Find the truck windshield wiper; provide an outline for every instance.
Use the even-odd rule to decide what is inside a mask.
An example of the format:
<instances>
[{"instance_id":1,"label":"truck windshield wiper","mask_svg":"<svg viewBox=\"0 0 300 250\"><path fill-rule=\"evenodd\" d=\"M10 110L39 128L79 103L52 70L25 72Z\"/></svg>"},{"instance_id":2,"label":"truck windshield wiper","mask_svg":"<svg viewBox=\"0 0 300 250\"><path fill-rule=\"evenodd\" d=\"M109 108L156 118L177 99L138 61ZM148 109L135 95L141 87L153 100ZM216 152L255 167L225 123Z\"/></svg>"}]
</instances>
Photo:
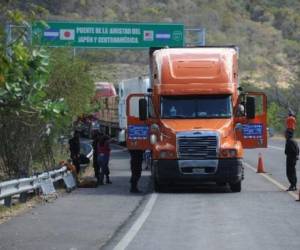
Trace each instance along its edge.
<instances>
[{"instance_id":1,"label":"truck windshield wiper","mask_svg":"<svg viewBox=\"0 0 300 250\"><path fill-rule=\"evenodd\" d=\"M191 118L189 116L181 115L176 115L172 116L168 116L165 118Z\"/></svg>"}]
</instances>

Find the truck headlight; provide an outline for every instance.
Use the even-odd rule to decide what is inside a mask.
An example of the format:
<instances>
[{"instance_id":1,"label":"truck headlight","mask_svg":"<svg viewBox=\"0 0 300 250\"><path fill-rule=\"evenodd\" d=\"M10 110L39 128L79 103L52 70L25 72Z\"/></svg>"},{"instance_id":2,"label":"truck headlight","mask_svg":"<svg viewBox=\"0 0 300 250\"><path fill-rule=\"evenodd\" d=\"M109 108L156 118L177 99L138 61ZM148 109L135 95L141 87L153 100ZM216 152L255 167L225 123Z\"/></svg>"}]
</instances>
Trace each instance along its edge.
<instances>
[{"instance_id":1,"label":"truck headlight","mask_svg":"<svg viewBox=\"0 0 300 250\"><path fill-rule=\"evenodd\" d=\"M221 149L221 157L228 158L233 158L237 157L237 150L235 149L229 148L225 148L227 149Z\"/></svg>"}]
</instances>

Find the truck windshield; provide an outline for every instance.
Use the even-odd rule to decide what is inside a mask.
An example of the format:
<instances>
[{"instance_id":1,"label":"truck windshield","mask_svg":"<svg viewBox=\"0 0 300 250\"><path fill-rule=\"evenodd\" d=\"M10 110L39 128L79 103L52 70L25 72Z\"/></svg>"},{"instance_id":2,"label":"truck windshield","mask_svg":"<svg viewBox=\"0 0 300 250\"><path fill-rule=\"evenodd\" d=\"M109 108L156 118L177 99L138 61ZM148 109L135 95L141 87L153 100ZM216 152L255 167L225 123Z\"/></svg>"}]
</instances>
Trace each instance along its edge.
<instances>
[{"instance_id":1,"label":"truck windshield","mask_svg":"<svg viewBox=\"0 0 300 250\"><path fill-rule=\"evenodd\" d=\"M229 118L232 116L232 112L231 95L220 95L214 96L211 95L207 96L163 96L161 99L161 118L177 119L206 118Z\"/></svg>"}]
</instances>

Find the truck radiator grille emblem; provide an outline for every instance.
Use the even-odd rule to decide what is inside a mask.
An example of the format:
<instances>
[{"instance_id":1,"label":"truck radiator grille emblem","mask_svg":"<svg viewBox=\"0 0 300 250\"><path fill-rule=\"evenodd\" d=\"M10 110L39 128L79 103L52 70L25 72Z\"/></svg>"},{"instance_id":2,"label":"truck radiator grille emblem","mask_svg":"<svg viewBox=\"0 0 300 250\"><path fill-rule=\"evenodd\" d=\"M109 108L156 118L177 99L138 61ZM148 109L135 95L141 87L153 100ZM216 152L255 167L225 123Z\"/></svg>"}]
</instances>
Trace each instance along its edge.
<instances>
[{"instance_id":1,"label":"truck radiator grille emblem","mask_svg":"<svg viewBox=\"0 0 300 250\"><path fill-rule=\"evenodd\" d=\"M188 137L184 136L186 137L179 137L178 140L178 148L179 158L182 159L216 159L217 157L217 147L218 143L217 138L216 136L206 136L192 137Z\"/></svg>"}]
</instances>

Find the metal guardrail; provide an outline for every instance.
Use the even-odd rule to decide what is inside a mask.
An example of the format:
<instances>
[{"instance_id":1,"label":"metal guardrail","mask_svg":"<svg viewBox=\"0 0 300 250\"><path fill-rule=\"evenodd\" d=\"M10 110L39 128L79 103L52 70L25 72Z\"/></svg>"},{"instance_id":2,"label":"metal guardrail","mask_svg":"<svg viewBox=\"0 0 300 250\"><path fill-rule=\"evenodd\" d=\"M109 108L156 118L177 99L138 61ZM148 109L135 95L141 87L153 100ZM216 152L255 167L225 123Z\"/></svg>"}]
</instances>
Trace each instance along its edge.
<instances>
[{"instance_id":1,"label":"metal guardrail","mask_svg":"<svg viewBox=\"0 0 300 250\"><path fill-rule=\"evenodd\" d=\"M27 196L27 192L36 190L41 189L44 194L53 193L53 189L55 193L55 191L53 183L63 179L65 183L68 190L69 189L73 189L76 185L73 176L67 169L64 165L62 168L43 173L39 175L30 177L6 181L0 183L0 199L4 199L4 203L7 207L11 205L11 197L14 195L20 194L20 201L26 201ZM49 183L51 183L50 188L49 187ZM53 188L51 189L52 184Z\"/></svg>"},{"instance_id":2,"label":"metal guardrail","mask_svg":"<svg viewBox=\"0 0 300 250\"><path fill-rule=\"evenodd\" d=\"M27 199L27 192L37 190L42 190L42 194L47 194L54 193L55 191L53 183L58 181L63 180L67 189L67 190L71 190L76 187L76 184L72 174L70 171L68 171L66 166L59 169L54 170L37 175L26 178L23 178L1 182L0 183L0 200L4 199L4 204L10 207L11 203L12 196L20 194L20 198L19 198L21 202L25 202ZM87 143L81 143L82 149L87 158L91 159L93 155L93 149L91 145ZM82 167L84 167L88 164L82 164Z\"/></svg>"}]
</instances>

